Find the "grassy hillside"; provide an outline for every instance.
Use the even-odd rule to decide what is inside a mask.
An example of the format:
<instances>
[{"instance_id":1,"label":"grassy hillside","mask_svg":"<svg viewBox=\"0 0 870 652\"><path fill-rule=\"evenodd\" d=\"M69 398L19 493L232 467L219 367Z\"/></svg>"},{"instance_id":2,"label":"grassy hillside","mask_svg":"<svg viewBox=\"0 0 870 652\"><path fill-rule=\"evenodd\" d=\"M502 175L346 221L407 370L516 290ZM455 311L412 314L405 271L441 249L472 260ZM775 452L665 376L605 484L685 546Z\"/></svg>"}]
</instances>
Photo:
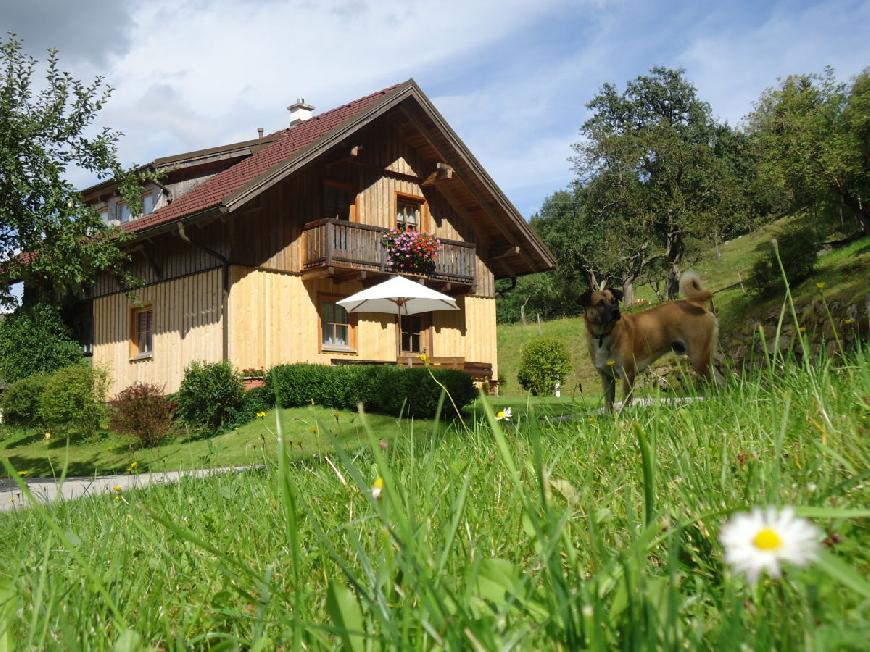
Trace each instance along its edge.
<instances>
[{"instance_id":1,"label":"grassy hillside","mask_svg":"<svg viewBox=\"0 0 870 652\"><path fill-rule=\"evenodd\" d=\"M717 249L710 250L700 263L695 267L708 287L715 292L714 303L719 319L722 338L726 339L732 332L744 328L751 320L779 310L784 299L780 296L761 300L744 292L740 286L741 276L744 280L759 255L759 247L765 247L782 223L777 223L723 244ZM503 393L509 396L523 395L523 391L516 381L522 347L540 335L554 337L566 343L571 352L574 369L566 384L565 395L580 395L579 386L583 389L582 395L593 400L600 397L600 383L588 357L584 325L581 317L559 319L543 322L539 328L538 323L498 325L499 370L507 380ZM807 303L818 295L817 282L825 282L825 296L828 302L853 303L863 306L870 284L870 236L819 257L815 274L792 289L797 304ZM655 296L651 288L642 286L637 290L638 297L654 302Z\"/></svg>"},{"instance_id":2,"label":"grassy hillside","mask_svg":"<svg viewBox=\"0 0 870 652\"><path fill-rule=\"evenodd\" d=\"M650 408L613 417L586 415L567 422L520 416L509 423L483 419L433 432L405 425L385 451L377 444L382 425L373 422L365 448L333 451L256 471L0 514L0 535L6 547L0 565L0 633L26 650L250 649L455 650L864 649L870 625L866 608L868 570L866 476L870 455L863 419L870 386L870 360L861 352L847 366L826 361L813 368L787 366L759 379L736 382L705 400L675 408ZM765 505L793 505L818 528L822 556L807 568L786 567L783 576L751 586L726 563L719 535L732 514ZM330 415L310 413L321 433L343 434ZM372 497L376 477L383 479L383 495ZM747 546L757 545L754 530L744 537Z\"/></svg>"},{"instance_id":3,"label":"grassy hillside","mask_svg":"<svg viewBox=\"0 0 870 652\"><path fill-rule=\"evenodd\" d=\"M274 424L274 411L270 411L267 418L256 419L236 430L208 438L181 434L161 445L151 448L138 448L132 438L105 432L99 433L90 438L72 440L67 448L67 439L58 437L46 440L42 430L0 426L0 459L8 459L18 471L24 471L28 477L48 477L59 474L64 464L68 464L68 476L125 473L131 462L137 462L138 471L161 471L258 464L274 459L276 436ZM296 457L330 449L331 445L316 428L318 422L329 422L333 433L343 445L350 446L363 440L365 435L357 415L351 412L340 412L318 407L281 409L286 436ZM370 415L369 420L378 430L382 438L391 439L401 431L396 418L380 415ZM0 478L7 474L0 467Z\"/></svg>"}]
</instances>

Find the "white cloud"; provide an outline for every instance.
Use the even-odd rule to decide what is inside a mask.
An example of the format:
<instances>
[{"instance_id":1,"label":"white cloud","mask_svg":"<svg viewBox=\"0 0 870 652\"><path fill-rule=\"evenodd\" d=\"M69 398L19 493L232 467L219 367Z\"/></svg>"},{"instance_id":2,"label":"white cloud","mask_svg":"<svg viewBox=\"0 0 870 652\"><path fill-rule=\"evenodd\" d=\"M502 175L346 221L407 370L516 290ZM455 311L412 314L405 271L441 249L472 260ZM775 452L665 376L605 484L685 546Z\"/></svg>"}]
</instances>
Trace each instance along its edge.
<instances>
[{"instance_id":1,"label":"white cloud","mask_svg":"<svg viewBox=\"0 0 870 652\"><path fill-rule=\"evenodd\" d=\"M865 66L870 65L870 40L867 36L867 27L870 23L870 2L834 1L799 9L790 4L776 8L768 18L754 29L729 29L697 37L676 60L687 69L688 76L697 86L702 97L712 104L715 114L733 125L752 110L754 103L764 89L775 85L778 78L793 74L821 72L825 65L833 65L839 79L846 79L858 73Z\"/></svg>"}]
</instances>

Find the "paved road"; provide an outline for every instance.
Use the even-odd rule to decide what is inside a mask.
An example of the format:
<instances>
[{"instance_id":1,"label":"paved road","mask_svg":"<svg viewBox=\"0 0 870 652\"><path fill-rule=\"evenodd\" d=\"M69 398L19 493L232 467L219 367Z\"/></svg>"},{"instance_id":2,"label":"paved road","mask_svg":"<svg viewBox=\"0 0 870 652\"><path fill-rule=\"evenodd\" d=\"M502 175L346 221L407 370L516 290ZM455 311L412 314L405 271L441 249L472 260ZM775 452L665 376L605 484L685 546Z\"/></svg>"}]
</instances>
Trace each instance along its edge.
<instances>
[{"instance_id":1,"label":"paved road","mask_svg":"<svg viewBox=\"0 0 870 652\"><path fill-rule=\"evenodd\" d=\"M117 475L86 477L68 477L62 486L52 478L35 478L25 480L35 500L45 503L61 499L75 499L85 496L118 492L116 487L120 487L121 491L145 487L156 484L166 484L176 482L183 477L206 477L211 475L246 471L256 467L220 467L211 469L154 473L143 473L132 475ZM28 499L13 480L4 479L0 481L0 512L28 505Z\"/></svg>"}]
</instances>

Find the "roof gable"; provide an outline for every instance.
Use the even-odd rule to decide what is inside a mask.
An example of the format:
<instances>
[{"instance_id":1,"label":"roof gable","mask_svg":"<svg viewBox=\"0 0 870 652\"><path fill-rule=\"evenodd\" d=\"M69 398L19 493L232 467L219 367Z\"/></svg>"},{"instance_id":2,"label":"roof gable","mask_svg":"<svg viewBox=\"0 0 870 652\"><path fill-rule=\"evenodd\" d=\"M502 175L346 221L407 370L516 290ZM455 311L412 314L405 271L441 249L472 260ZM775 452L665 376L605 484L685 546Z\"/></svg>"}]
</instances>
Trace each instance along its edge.
<instances>
[{"instance_id":1,"label":"roof gable","mask_svg":"<svg viewBox=\"0 0 870 652\"><path fill-rule=\"evenodd\" d=\"M280 168L299 153L345 123L349 122L364 111L382 103L404 85L398 85L383 90L321 114L283 131L273 143L204 182L166 206L142 218L130 222L125 225L127 231L137 233L208 211L223 205L229 209L230 201L269 177L276 168Z\"/></svg>"},{"instance_id":2,"label":"roof gable","mask_svg":"<svg viewBox=\"0 0 870 652\"><path fill-rule=\"evenodd\" d=\"M388 111L401 104L403 109L430 141L438 141L437 149L448 159L461 167L461 176L469 181L469 188L480 200L487 218L496 224L511 244L524 245L515 247L526 264L509 266L517 269L517 274L501 273L502 277L552 269L556 265L552 255L534 234L525 220L413 80L409 80L323 113L274 135L274 141L251 156L212 177L170 204L147 216L127 223L124 228L138 236L167 227L176 221L187 220L212 211L231 212Z\"/></svg>"}]
</instances>

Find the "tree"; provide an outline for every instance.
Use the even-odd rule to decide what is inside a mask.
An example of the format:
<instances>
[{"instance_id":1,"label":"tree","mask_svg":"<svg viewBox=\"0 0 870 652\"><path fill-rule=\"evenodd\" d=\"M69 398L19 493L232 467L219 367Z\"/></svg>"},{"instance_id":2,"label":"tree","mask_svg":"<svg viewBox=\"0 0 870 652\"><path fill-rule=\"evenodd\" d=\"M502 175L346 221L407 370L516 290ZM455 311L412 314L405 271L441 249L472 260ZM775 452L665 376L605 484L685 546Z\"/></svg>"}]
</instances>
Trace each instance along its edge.
<instances>
[{"instance_id":1,"label":"tree","mask_svg":"<svg viewBox=\"0 0 870 652\"><path fill-rule=\"evenodd\" d=\"M594 223L606 226L606 239L600 246L610 251L610 259L619 269L620 280L627 289L653 264L664 266L667 270L669 298L676 295L681 264L696 243L711 239L731 221L740 184L733 176L733 167L720 151L729 129L713 120L710 106L698 98L696 90L685 78L682 70L654 67L648 76L640 76L628 83L624 92L619 93L613 84L605 84L588 105L593 114L582 126L583 140L573 146L576 154L573 160L579 183L587 188L587 212Z\"/></svg>"},{"instance_id":2,"label":"tree","mask_svg":"<svg viewBox=\"0 0 870 652\"><path fill-rule=\"evenodd\" d=\"M141 199L139 180L134 170L125 170L118 161L116 146L120 133L106 128L95 130L92 124L112 92L99 78L87 85L59 68L57 51L48 51L44 85L34 83L37 60L23 53L21 42L12 36L0 41L0 208L0 302L11 304L10 285L20 280L46 300L57 301L71 293L77 293L101 270L122 270L128 257L121 248L125 238L121 229L108 229L93 208L86 206L66 176L73 167L93 173L99 178L116 177L121 192L131 207L139 206Z\"/></svg>"},{"instance_id":3,"label":"tree","mask_svg":"<svg viewBox=\"0 0 870 652\"><path fill-rule=\"evenodd\" d=\"M0 324L0 378L11 383L36 374L52 372L82 360L82 346L74 339L63 321L57 308L49 305L38 304L19 309L4 318Z\"/></svg>"},{"instance_id":4,"label":"tree","mask_svg":"<svg viewBox=\"0 0 870 652\"><path fill-rule=\"evenodd\" d=\"M759 175L768 186L780 188L787 195L790 210L808 209L815 214L846 212L858 222L861 232L866 234L870 228L868 205L870 198L870 68L863 71L850 86L837 82L832 68L828 67L822 75L790 75L777 87L765 91L748 119L748 127L761 152Z\"/></svg>"}]
</instances>

